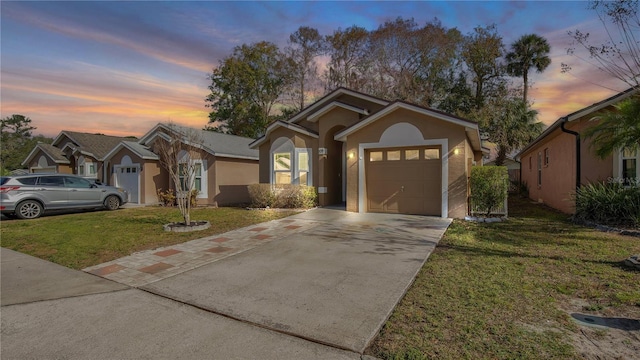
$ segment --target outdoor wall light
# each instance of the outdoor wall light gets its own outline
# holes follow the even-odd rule
[[[458,155],[459,154],[459,150],[460,149],[456,148],[454,150],[454,155]]]
[[[353,159],[355,156],[354,152],[349,152],[348,154],[348,158],[351,159]]]

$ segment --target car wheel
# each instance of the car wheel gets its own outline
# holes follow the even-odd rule
[[[109,195],[105,200],[104,205],[108,210],[117,210],[120,206],[120,200],[117,196],[113,195]]]
[[[15,214],[18,218],[23,219],[33,219],[37,218],[41,216],[43,212],[43,207],[39,202],[32,200],[27,200],[18,204],[16,208]]]

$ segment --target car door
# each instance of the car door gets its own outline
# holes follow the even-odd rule
[[[101,205],[102,193],[104,189],[99,187],[85,179],[77,177],[65,176],[64,179],[64,185],[68,192],[68,206],[77,208],[86,207],[95,207]]]
[[[61,176],[40,176],[34,188],[34,192],[42,199],[45,206],[47,208],[53,209],[66,207],[68,203],[68,191],[64,186],[64,178]]]

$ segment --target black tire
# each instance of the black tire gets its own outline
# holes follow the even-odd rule
[[[38,201],[32,200],[27,200],[18,204],[16,208],[15,213],[16,217],[22,219],[34,219],[39,217],[43,214],[44,210],[42,205]]]
[[[114,195],[110,195],[105,199],[104,204],[105,208],[112,211],[117,210],[120,206],[121,201],[120,201],[119,197]]]

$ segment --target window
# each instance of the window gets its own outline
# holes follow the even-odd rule
[[[638,176],[638,152],[633,150],[625,149],[622,152],[622,158],[621,177],[625,185],[633,184]]]
[[[540,188],[542,180],[542,153],[539,152],[538,154],[537,161],[538,176],[537,177],[537,184]]]
[[[391,151],[387,151],[387,160],[390,161],[396,161],[400,160],[401,152],[400,150],[395,150]]]
[[[85,157],[81,155],[78,159],[78,164],[77,173],[79,176],[90,177],[95,178],[97,173],[97,164],[95,163],[86,161]]]
[[[440,158],[440,153],[439,149],[425,149],[424,152],[424,156],[425,160],[436,160]]]
[[[420,150],[405,150],[405,160],[419,160],[419,155],[420,157],[419,151]]]
[[[547,166],[549,165],[549,150],[550,149],[546,148],[544,150],[544,165]]]
[[[273,157],[274,179],[274,184],[291,184],[291,153],[287,152],[288,153],[274,153]]]
[[[91,183],[88,181],[84,179],[72,177],[64,177],[65,181],[64,187],[74,188],[91,188]]]
[[[370,162],[381,161],[383,160],[383,153],[380,151],[376,151],[374,152],[370,152]]]
[[[191,160],[191,164],[193,171],[193,177],[191,180],[193,183],[193,189],[198,190],[198,198],[207,198],[207,194],[206,165],[206,161],[202,160]],[[186,172],[188,169],[187,163],[180,163],[179,166],[180,188],[176,191],[186,191],[188,187],[186,182],[188,179]],[[137,167],[131,167],[126,169],[128,173],[137,173]]]
[[[304,151],[299,151],[299,148],[296,153],[298,161],[298,184],[303,185],[308,185],[310,179],[309,178],[309,156],[308,152]]]

